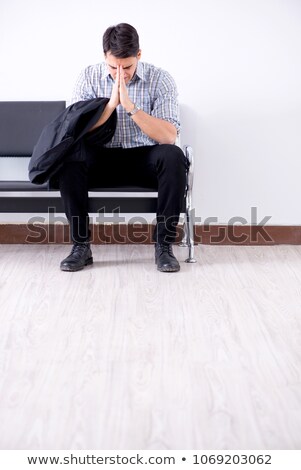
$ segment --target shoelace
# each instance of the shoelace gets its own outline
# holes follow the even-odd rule
[[[172,250],[172,245],[170,244],[158,244],[157,246],[158,250],[162,253],[166,252],[170,255],[173,255]]]
[[[76,252],[80,254],[80,255],[88,248],[88,244],[84,243],[75,243],[72,248],[71,254],[74,254]]]

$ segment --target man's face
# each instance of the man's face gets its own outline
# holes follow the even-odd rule
[[[136,57],[118,58],[114,56],[109,52],[105,55],[105,61],[107,65],[110,74],[115,81],[116,77],[117,71],[117,66],[122,66],[124,74],[125,83],[127,84],[133,77],[135,73],[138,61],[140,60],[141,55],[141,51],[139,51]]]

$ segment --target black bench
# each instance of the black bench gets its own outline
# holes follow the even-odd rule
[[[66,103],[62,101],[13,101],[9,102],[0,102],[0,165],[4,159],[9,159],[10,167],[17,169],[21,162],[27,165],[32,153],[33,148],[44,126],[55,118],[59,113],[65,109]],[[14,180],[5,178],[0,180],[0,213],[35,213],[64,212],[60,194],[48,184],[38,185],[33,184],[28,180]],[[126,187],[102,188],[91,188],[92,195],[89,199],[89,212],[94,213],[156,213],[157,203],[156,189],[140,187],[124,186]],[[193,180],[193,160],[192,147],[185,145],[183,150],[189,164],[189,169],[187,173],[187,183],[185,195],[183,202],[184,224],[184,235],[181,245],[189,247],[189,255],[186,262],[194,262],[193,254],[194,246],[191,195]],[[135,197],[129,197],[126,193],[135,193]],[[112,195],[107,193],[120,193],[120,196]],[[22,196],[23,191],[28,194]]]

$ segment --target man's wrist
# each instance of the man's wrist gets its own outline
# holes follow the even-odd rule
[[[109,109],[113,111],[114,110],[115,110],[118,105],[119,104],[114,103],[113,101],[109,100],[109,102],[108,102],[106,107],[108,108],[106,109]]]
[[[127,104],[124,108],[127,113],[129,113],[133,111],[135,107],[135,103],[131,102],[128,103],[130,104]]]
[[[127,113],[130,117],[137,113],[141,108],[137,105],[133,103],[132,102],[132,107],[128,110],[127,108],[126,111]]]

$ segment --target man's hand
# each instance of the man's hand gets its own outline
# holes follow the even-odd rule
[[[129,98],[128,92],[124,78],[124,72],[122,66],[117,66],[117,71],[115,81],[113,87],[111,96],[109,102],[109,106],[114,109],[115,109],[120,103],[127,112],[131,111],[134,107],[134,105]]]
[[[119,92],[120,82],[120,69],[118,65],[117,69],[117,73],[115,81],[113,87],[111,96],[109,102],[109,106],[114,109],[120,104],[120,96]]]
[[[130,99],[128,95],[128,92],[124,78],[124,72],[122,66],[118,66],[119,72],[119,82],[120,84],[119,89],[120,103],[126,111],[127,112],[132,111],[134,108],[134,104]]]
[[[129,98],[127,89],[124,78],[124,72],[122,66],[117,66],[117,71],[115,81],[112,90],[111,96],[100,118],[96,124],[89,130],[90,132],[102,125],[105,121],[106,122],[118,105],[121,104],[127,112],[133,110],[134,105]]]
[[[120,103],[119,86],[120,88],[120,71],[118,66],[117,68],[117,72],[115,81],[112,90],[111,96],[102,114],[97,122],[94,126],[90,128],[89,132],[93,131],[94,130],[99,127],[106,122]]]

